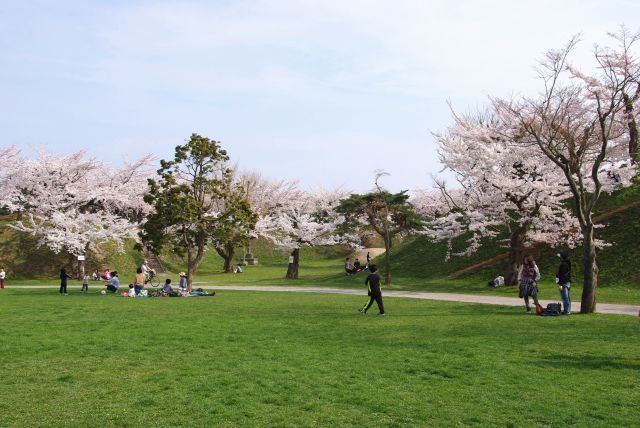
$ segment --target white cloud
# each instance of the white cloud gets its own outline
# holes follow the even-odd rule
[[[74,148],[86,144],[82,136],[92,135],[118,160],[123,155],[118,150],[146,152],[150,146],[163,155],[194,131],[220,140],[239,154],[237,160],[253,169],[265,169],[303,176],[315,185],[330,179],[338,184],[359,183],[359,189],[368,186],[372,169],[387,168],[400,189],[424,184],[438,168],[430,130],[442,130],[450,122],[445,100],[452,99],[457,110],[482,104],[487,94],[503,95],[538,90],[533,66],[544,50],[561,46],[573,33],[584,32],[583,52],[640,11],[640,3],[620,0],[605,3],[594,0],[448,1],[414,0],[392,1],[370,0],[258,0],[221,2],[206,1],[89,3],[43,8],[16,6],[11,19],[20,23],[21,13],[37,24],[24,31],[17,26],[2,30],[16,40],[9,50],[15,64],[0,73],[14,72],[0,87],[8,95],[3,126],[11,141],[19,144],[26,127],[32,141],[62,141],[74,129],[66,144]],[[27,63],[35,77],[22,86],[15,84]],[[308,162],[336,169],[316,177]],[[384,157],[384,164],[377,163],[362,150]],[[80,16],[64,15],[75,8]],[[20,121],[10,120],[11,115],[20,115]],[[45,120],[47,127],[33,126]]]

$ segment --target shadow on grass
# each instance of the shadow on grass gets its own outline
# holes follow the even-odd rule
[[[574,369],[599,370],[607,369],[628,370],[640,371],[640,364],[635,362],[631,362],[623,358],[592,356],[580,356],[560,354],[551,354],[539,359],[535,364],[541,367],[569,368]]]

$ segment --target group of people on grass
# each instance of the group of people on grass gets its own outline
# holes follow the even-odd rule
[[[128,297],[147,297],[149,293],[145,290],[145,286],[149,281],[151,276],[155,274],[155,270],[149,269],[145,262],[142,266],[137,269],[132,282],[129,285],[128,291],[119,293],[120,295]],[[187,276],[185,272],[180,272],[179,290],[174,291],[171,285],[171,279],[167,278],[162,288],[162,295],[181,296],[189,294]],[[112,278],[106,286],[107,290],[118,294],[120,283],[119,285],[118,272],[112,272]]]
[[[146,266],[146,262],[136,270],[133,280],[129,285],[129,290],[120,292],[120,281],[118,271],[113,271],[109,272],[109,280],[105,285],[106,289],[101,291],[104,295],[107,291],[125,297],[146,297],[149,295],[145,289],[145,284],[147,284],[151,275],[155,275],[155,271]],[[169,297],[209,296],[215,295],[215,291],[212,294],[201,289],[194,291],[189,290],[187,276],[186,272],[179,272],[180,279],[176,290],[172,286],[172,280],[167,278],[158,295]],[[67,295],[67,282],[71,277],[63,267],[60,273],[60,295]],[[82,287],[81,292],[88,292],[90,275],[84,274],[82,281]]]
[[[519,297],[524,299],[526,312],[531,312],[530,297],[533,299],[537,314],[541,314],[543,309],[538,300],[538,282],[541,276],[538,266],[536,264],[532,255],[526,255],[522,264],[519,270],[518,278],[519,286]],[[556,275],[556,282],[558,285],[562,302],[562,314],[567,315],[571,315],[571,301],[570,297],[571,281],[571,263],[567,251],[560,251],[558,255],[560,262]]]
[[[108,277],[106,285],[106,290],[114,293],[117,292],[120,286],[120,283],[117,271],[110,271]],[[65,268],[60,269],[60,286],[59,293],[62,295],[67,295],[67,288],[68,280],[73,278],[68,274]],[[97,270],[91,276],[85,272],[82,278],[82,285],[81,292],[85,293],[89,291],[89,286],[90,278],[94,276]],[[100,277],[97,279],[101,279]]]
[[[354,275],[357,273],[368,269],[371,259],[369,251],[367,254],[367,264],[363,266],[357,257],[355,259],[352,265],[349,256],[345,260],[345,264],[344,266],[346,275]]]

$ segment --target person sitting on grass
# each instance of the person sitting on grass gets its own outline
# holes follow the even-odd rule
[[[356,258],[353,264],[354,269],[355,273],[365,270],[367,267],[368,266],[363,266],[357,258]]]
[[[345,260],[345,266],[344,264],[345,273],[348,275],[353,275],[357,272],[356,271],[352,266],[350,260],[351,259],[347,257]]]
[[[202,288],[198,288],[197,290],[191,292],[190,295],[192,297],[210,296],[211,297],[215,296],[215,291],[211,293],[208,292],[203,290]]]
[[[144,289],[145,279],[146,279],[142,269],[138,267],[136,275],[134,277],[133,284],[135,289],[135,293],[136,295],[140,294],[143,289]]]
[[[135,288],[133,284],[129,284],[128,298],[129,297],[136,297],[136,293]]]
[[[110,281],[106,285],[107,290],[111,291],[109,292],[117,293],[120,285],[117,271],[114,271],[110,273]]]
[[[164,295],[169,296],[173,296],[177,294],[173,289],[171,285],[171,279],[169,278],[167,278],[162,289],[163,296]]]

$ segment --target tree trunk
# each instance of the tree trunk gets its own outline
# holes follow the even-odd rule
[[[198,236],[197,251],[195,257],[192,257],[192,249],[188,247],[187,254],[187,288],[190,293],[192,291],[192,287],[193,275],[203,258],[205,249],[206,243],[204,236]]]
[[[385,278],[384,282],[385,286],[391,286],[391,277],[390,258],[391,240],[389,236],[385,234],[384,238],[385,250]]]
[[[292,251],[291,255],[292,259],[288,265],[288,269],[285,278],[288,279],[298,279],[299,256],[299,248],[297,248]]]
[[[234,266],[233,262],[235,253],[235,249],[234,244],[232,241],[228,241],[225,245],[226,251],[226,255],[224,265],[224,272],[227,273],[233,273],[234,271]]]
[[[69,253],[69,259],[71,268],[69,272],[68,273],[70,277],[75,278],[79,278],[79,273],[78,275],[79,269],[79,262],[74,254]]]
[[[513,231],[510,236],[509,259],[507,269],[504,274],[505,281],[505,285],[518,285],[518,277],[519,269],[522,263],[524,255],[524,247],[523,243],[529,226],[525,223]]]
[[[84,276],[85,272],[85,260],[79,260],[78,263],[79,264],[78,271],[78,279],[82,280]]]
[[[587,224],[583,229],[583,267],[584,273],[583,288],[581,300],[581,313],[593,313],[596,309],[596,292],[598,281],[598,269],[596,261],[596,249],[594,241],[594,227],[590,218]]]
[[[638,130],[635,118],[633,114],[634,107],[633,102],[627,93],[622,92],[623,98],[625,105],[625,112],[628,116],[628,121],[627,123],[629,131],[629,153],[631,160],[632,165],[639,161],[640,161],[640,153],[638,149],[639,139]]]
[[[193,274],[195,270],[195,267],[192,260],[192,254],[191,249],[188,249],[187,252],[187,290],[191,290],[192,281],[193,277]]]
[[[218,254],[224,259],[224,264],[223,271],[226,273],[234,273],[234,266],[233,261],[235,253],[235,244],[231,241],[227,241],[223,248],[216,246],[215,249]]]

